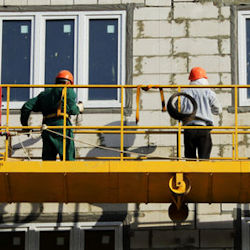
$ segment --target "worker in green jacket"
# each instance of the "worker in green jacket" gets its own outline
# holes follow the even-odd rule
[[[28,126],[28,122],[31,111],[38,112],[42,112],[43,116],[43,124],[50,126],[63,126],[64,121],[63,110],[64,106],[63,93],[63,88],[47,88],[36,97],[28,100],[21,108],[21,122],[22,126]],[[42,133],[43,146],[42,153],[42,159],[49,161],[55,160],[58,153],[62,161],[63,157],[63,129],[53,129],[54,133],[49,131],[45,129]],[[66,126],[71,126],[70,115],[76,115],[83,112],[83,105],[81,102],[76,105],[76,95],[73,88],[67,88],[66,116],[67,116]],[[56,84],[74,84],[73,76],[70,72],[66,70],[60,71],[56,77]],[[75,150],[74,141],[67,138],[66,141],[66,160],[72,161],[75,160]],[[66,136],[72,138],[73,138],[73,133],[72,129],[66,129]]]

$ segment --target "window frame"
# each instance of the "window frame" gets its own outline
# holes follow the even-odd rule
[[[124,85],[125,81],[125,75],[126,69],[125,64],[126,64],[125,60],[126,50],[126,28],[124,27],[122,28],[126,22],[126,11],[120,11],[115,15],[109,13],[111,12],[104,12],[105,15],[96,14],[96,12],[88,12],[85,16],[86,21],[85,22],[85,27],[87,35],[86,43],[84,45],[84,50],[87,55],[86,57],[82,57],[88,60],[84,63],[85,67],[85,72],[87,72],[84,77],[83,82],[89,82],[88,76],[89,68],[89,61],[88,63],[89,53],[89,24],[91,19],[118,19],[118,52],[121,50],[121,53],[118,53],[118,77],[117,81],[118,85]],[[80,100],[84,100],[85,104],[85,107],[96,107],[96,103],[98,107],[120,107],[121,98],[120,95],[121,91],[118,88],[118,100],[116,101],[103,100],[97,101],[86,101],[88,93],[86,90],[83,95],[78,96]],[[120,68],[122,64],[123,69]],[[122,12],[125,14],[121,15],[121,13]],[[79,82],[81,82],[80,80],[79,78]],[[125,98],[125,93],[124,96]]]
[[[247,66],[246,57],[247,50],[246,47],[246,19],[250,18],[250,11],[238,11],[238,65],[239,71],[238,69],[239,78],[238,76],[239,81],[239,85],[247,85],[247,69],[246,64]],[[250,106],[250,98],[247,98],[247,88],[240,88],[239,91],[239,106]]]
[[[14,13],[6,12],[0,12],[0,34],[2,34],[2,22],[5,20],[31,20],[31,47],[30,76],[30,85],[43,85],[45,80],[45,42],[46,20],[74,19],[75,23],[74,28],[74,73],[73,71],[76,85],[81,82],[81,85],[88,85],[88,57],[89,53],[88,49],[89,37],[89,21],[92,19],[118,19],[118,68],[117,85],[124,85],[126,80],[126,17],[127,15],[126,10],[106,10],[88,11],[74,10],[72,11],[45,11],[23,12]],[[116,108],[121,106],[120,89],[118,89],[118,100],[100,100],[102,101],[95,100],[93,101],[87,100],[88,93],[87,88],[76,88],[77,99],[83,101],[85,108]],[[10,101],[10,109],[20,109],[24,102],[14,101]],[[37,96],[44,88],[30,88],[30,98]],[[8,103],[4,102],[2,104],[2,108],[6,109]],[[2,53],[2,39],[0,39],[0,53]],[[83,43],[83,47],[79,45]]]

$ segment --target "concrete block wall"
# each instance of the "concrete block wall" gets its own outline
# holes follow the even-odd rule
[[[150,0],[53,0],[35,1],[31,0],[3,0],[0,5],[8,6],[17,5],[21,6],[44,5],[84,5],[124,4],[131,3],[135,4],[133,24],[133,84],[188,84],[188,72],[194,66],[201,66],[205,68],[208,74],[209,80],[212,85],[220,85],[231,84],[231,40],[230,5],[224,4],[220,1],[199,1]],[[140,110],[140,120],[138,125],[152,126],[157,125],[161,126],[178,124],[168,114],[161,112],[160,96],[157,90],[152,90],[141,93]],[[156,140],[160,137],[155,135],[142,136],[136,135],[125,146],[133,150],[139,147],[159,146],[157,150],[162,152],[164,147],[169,154],[163,156],[172,156],[173,149],[176,145],[176,139],[166,140]],[[228,107],[233,105],[231,89],[215,89],[223,106],[223,114],[215,119],[215,125],[234,126],[234,114],[227,111]],[[97,145],[102,141],[103,145],[119,147],[119,140],[118,136],[110,145],[111,139],[105,134],[76,136],[77,140],[90,142],[86,145],[77,143],[77,154],[86,154],[94,148],[90,144]],[[120,120],[120,116],[116,114],[93,114],[85,113],[79,121],[73,120],[74,124],[95,126],[117,124]],[[228,156],[230,150],[225,150],[228,146],[222,140],[215,138],[212,156]],[[132,114],[124,118],[129,124],[135,123],[136,97],[136,91],[133,91],[133,101]],[[165,100],[169,98],[174,89],[165,91]],[[243,120],[239,115],[239,124],[244,123],[246,114],[242,114]],[[18,115],[11,117],[11,122],[19,122]],[[241,145],[243,152],[247,152],[248,140],[246,146]]]
[[[0,6],[16,5],[20,6],[43,5],[76,5],[80,4],[93,5],[135,3],[133,26],[133,84],[188,84],[188,73],[193,66],[201,66],[205,68],[208,74],[209,80],[212,85],[223,85],[232,84],[231,66],[232,62],[231,51],[231,27],[230,6],[219,1],[166,0],[24,0],[0,0]],[[103,212],[125,212],[130,216],[129,223],[131,228],[130,243],[131,249],[200,249],[228,250],[234,249],[234,216],[235,204],[201,204],[195,205],[189,204],[190,212],[187,221],[180,225],[172,224],[167,211],[169,204],[119,204],[115,205],[101,204],[92,205],[88,204],[47,204],[1,204],[0,213],[4,222],[13,221],[17,211],[24,216],[29,215],[30,211],[41,212],[41,216],[55,215],[61,211],[66,218],[72,218],[73,213],[78,212],[89,215],[101,216]],[[175,137],[172,135],[137,135],[133,135],[124,140],[126,145],[130,150],[139,150],[160,156],[176,156]],[[142,93],[140,105],[140,120],[139,125],[173,125],[177,123],[165,113],[161,113],[159,93],[155,90]],[[223,114],[216,118],[216,125],[234,125],[234,114],[227,111],[228,106],[232,105],[232,95],[230,89],[215,90],[223,105]],[[117,114],[92,114],[86,113],[78,124],[98,125],[117,124],[121,117]],[[213,156],[232,156],[231,140],[230,136],[221,136],[213,135]],[[100,134],[98,135],[85,135],[77,137],[94,145],[102,145],[119,147],[119,137]],[[97,150],[90,146],[77,144],[77,156],[103,154],[102,150]],[[241,156],[249,155],[249,136],[239,136]],[[38,156],[41,152],[41,139],[28,146],[28,154]],[[125,117],[128,123],[135,123],[135,99],[136,95],[134,90],[133,99],[133,110],[131,115]],[[23,155],[24,153],[16,137],[12,143],[17,146],[14,155]],[[14,114],[9,122],[14,125],[19,124],[19,114]],[[245,114],[239,114],[239,123],[243,124],[247,122]],[[41,116],[32,119],[32,125],[40,124]],[[167,101],[172,92],[166,90],[165,95]],[[0,147],[4,150],[4,141],[0,139]],[[74,125],[77,120],[73,120]]]

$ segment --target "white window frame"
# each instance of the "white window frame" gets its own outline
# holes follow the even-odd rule
[[[246,45],[246,19],[250,19],[250,11],[239,11],[238,14],[238,55],[239,81],[239,85],[247,85],[247,69],[246,64],[247,66],[246,52],[247,54]],[[247,88],[240,88],[239,91],[239,105],[242,106],[250,106],[250,98],[247,98]]]
[[[40,241],[39,233],[42,231],[64,231],[66,230],[70,231],[70,250],[84,250],[84,230],[114,230],[115,234],[115,250],[123,250],[123,226],[122,222],[76,222],[78,223],[68,222],[69,223],[33,223],[23,224],[7,223],[0,226],[0,232],[7,232],[24,231],[26,232],[25,239],[25,250],[32,249],[39,249],[39,245]]]
[[[17,13],[4,12],[0,13],[0,34],[2,34],[2,22],[5,20],[31,20],[31,46],[30,81],[30,85],[44,85],[45,62],[45,31],[46,20],[73,19],[75,20],[74,31],[74,43],[75,48],[74,53],[74,78],[75,84],[88,85],[88,58],[89,50],[88,52],[89,34],[89,21],[92,19],[118,19],[118,74],[117,85],[124,85],[126,77],[126,61],[125,57],[126,53],[126,11],[121,10],[119,11],[81,11],[59,12],[24,12],[16,14]],[[120,89],[118,89],[118,100],[111,100],[91,101],[87,100],[87,88],[82,88],[81,89],[76,88],[77,95],[77,99],[83,101],[86,108],[113,107],[120,107]],[[18,102],[10,101],[10,109],[20,109],[24,102]],[[31,98],[40,93],[44,89],[30,88],[30,96]],[[2,39],[0,39],[0,53],[2,53]],[[6,108],[7,104],[3,101],[3,108]],[[1,61],[0,63],[0,70],[1,68]],[[0,73],[0,80],[1,78],[1,71]]]
[[[241,226],[242,232],[242,249],[246,250],[250,250],[250,241],[249,237],[250,233],[250,217],[244,217],[246,218],[242,218],[242,228]]]
[[[84,45],[84,54],[88,55],[80,58],[83,58],[86,60],[82,66],[79,62],[79,67],[84,67],[85,74],[82,80],[85,82],[89,82],[88,76],[89,64],[88,60],[89,56],[89,23],[91,19],[109,19],[113,18],[118,20],[118,69],[117,75],[118,77],[117,81],[118,85],[124,85],[125,81],[125,67],[126,35],[126,30],[124,25],[126,22],[126,12],[120,10],[117,14],[108,12],[105,12],[101,15],[95,12],[90,12],[86,13],[85,18],[85,27],[87,35],[86,41]],[[121,102],[120,93],[120,89],[118,89],[118,101],[101,100],[99,101],[87,101],[87,95],[88,95],[87,91],[83,92],[82,91],[82,95],[78,95],[79,100],[84,100],[85,104],[85,107],[120,107],[120,100]]]

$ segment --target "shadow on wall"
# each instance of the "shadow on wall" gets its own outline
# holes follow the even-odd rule
[[[1,203],[0,206],[0,224],[8,223],[12,223],[25,224],[27,223],[36,221],[40,216],[43,212],[43,207],[42,203],[13,203],[12,206],[14,206],[15,211],[13,211],[13,214],[9,214],[7,211],[7,206],[10,206],[10,204],[5,203]],[[28,211],[24,213],[21,208],[22,205],[27,206],[29,207],[25,209]],[[10,215],[8,216],[10,217],[6,217],[6,214]]]
[[[9,156],[11,156],[16,153],[15,152],[19,150],[24,150],[25,152],[24,151],[25,156],[27,154],[26,149],[27,151],[27,147],[31,146],[38,142],[40,139],[41,141],[41,135],[34,137],[30,136],[28,137],[24,136],[28,139],[23,140],[23,138],[18,138],[19,140],[19,142],[15,144],[12,145],[12,140],[10,136],[10,143],[11,149],[9,153]],[[20,137],[20,135],[17,136]]]
[[[100,143],[100,146],[105,147],[107,147],[107,149],[100,148],[97,147],[93,149],[88,152],[87,157],[119,157],[120,155],[120,134],[113,134],[101,133],[102,129],[100,129],[100,133],[98,135]],[[156,149],[157,146],[153,145],[147,145],[135,148],[131,150],[128,148],[132,147],[134,143],[136,138],[136,134],[124,134],[124,151],[126,151],[127,152],[123,155],[128,157],[133,156],[137,157],[137,155],[135,154],[131,154],[129,153],[145,154],[149,154],[153,153]],[[108,126],[120,126],[120,121],[116,121],[105,125]],[[136,126],[136,122],[125,122],[124,126]],[[131,129],[131,131],[134,130],[135,132],[135,129]],[[108,149],[109,148],[113,148],[113,151],[112,149]],[[104,130],[108,130],[110,129],[106,129]],[[116,129],[111,129],[114,130]]]

